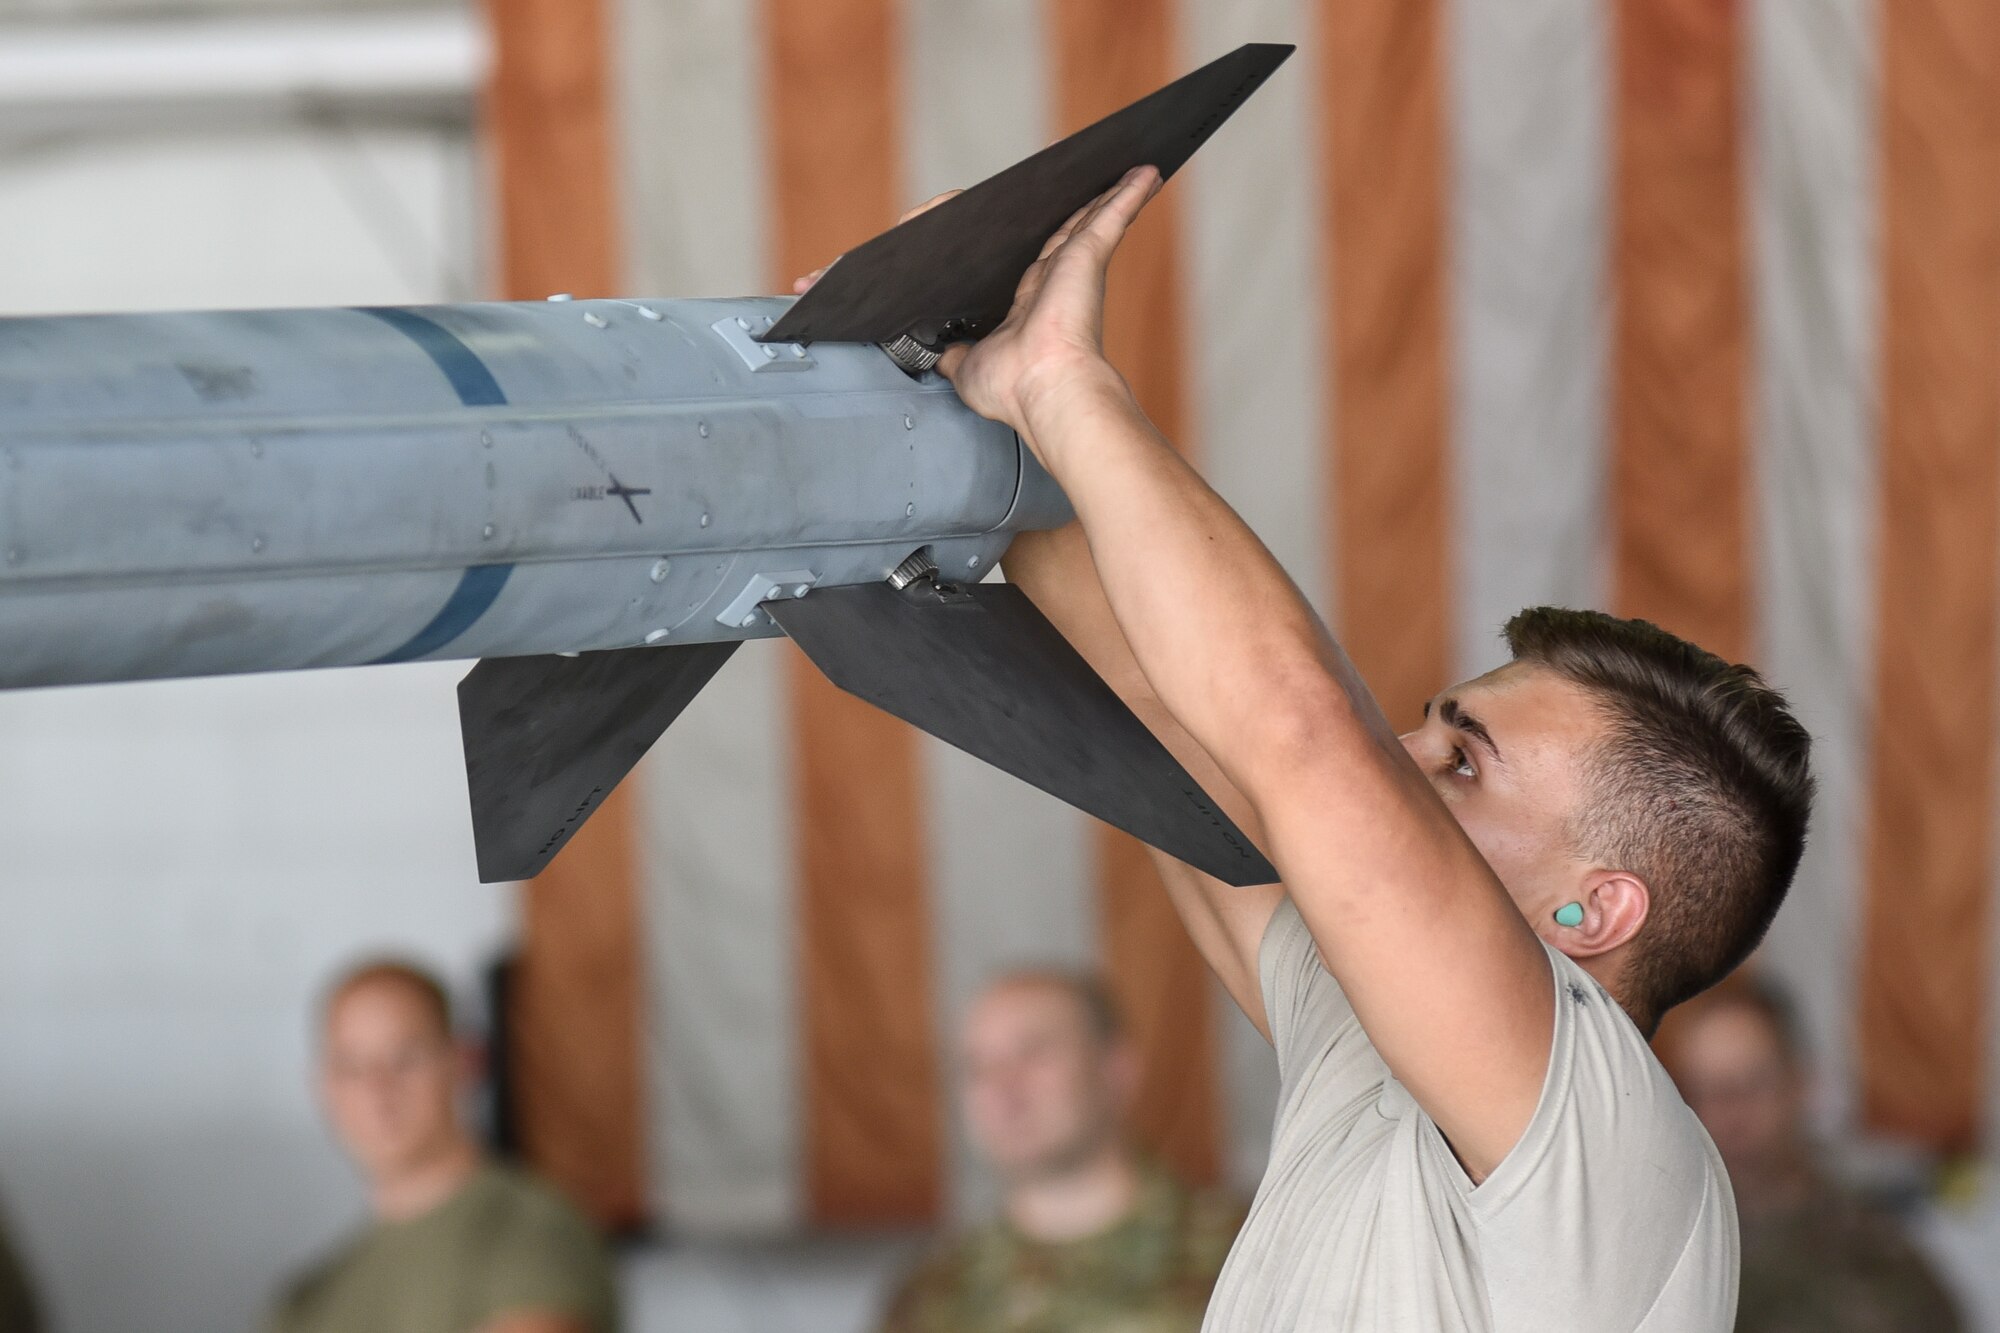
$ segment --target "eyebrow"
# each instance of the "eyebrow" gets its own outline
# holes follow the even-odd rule
[[[1437,714],[1445,724],[1470,736],[1480,743],[1497,762],[1502,759],[1500,752],[1485,724],[1475,716],[1464,710],[1456,698],[1447,696],[1437,704]],[[1430,712],[1427,704],[1426,715]]]

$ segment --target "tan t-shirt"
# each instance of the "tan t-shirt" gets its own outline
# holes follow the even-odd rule
[[[373,1224],[290,1285],[269,1322],[270,1333],[472,1333],[498,1315],[530,1311],[570,1315],[593,1333],[613,1333],[617,1323],[613,1279],[603,1246],[588,1224],[553,1190],[519,1171],[488,1163],[445,1203],[408,1221]]]
[[[1271,1158],[1250,1214],[1222,1272],[1204,1326],[1205,1333],[1446,1331],[1470,1333],[1729,1333],[1736,1305],[1738,1248],[1734,1202],[1720,1157],[1634,1025],[1610,996],[1570,959],[1550,948],[1557,1002],[1550,1065],[1535,1114],[1518,1144],[1485,1181],[1474,1188],[1436,1126],[1388,1072],[1336,981],[1325,969],[1297,908],[1282,902],[1262,941],[1259,972],[1280,1066],[1281,1093]]]

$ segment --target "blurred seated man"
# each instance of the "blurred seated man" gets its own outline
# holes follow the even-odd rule
[[[1134,1151],[1121,1126],[1138,1078],[1137,1058],[1105,989],[1095,980],[1053,972],[1021,972],[998,980],[977,997],[962,1034],[963,1106],[972,1142],[1001,1179],[1002,1216],[950,1242],[908,1276],[891,1304],[884,1333],[1063,1333],[1067,1330],[1116,1330],[1121,1333],[1196,1333],[1211,1289],[1244,1214],[1239,1203],[1188,1187]]]
[[[1951,1299],[1931,1270],[1890,1219],[1832,1180],[1817,1161],[1804,1123],[1809,1074],[1789,1006],[1778,993],[1757,981],[1717,990],[1688,1007],[1675,1048],[1674,1068],[1687,1103],[1703,1122],[1724,1159],[1735,1195],[1741,1226],[1741,1281],[1736,1333],[1952,1333],[1962,1327]]]
[[[351,971],[332,988],[324,1005],[320,1068],[322,1094],[335,1134],[366,1179],[373,1220],[287,1288],[269,1325],[273,1333],[610,1333],[617,1321],[608,1259],[591,1227],[551,1189],[516,1170],[488,1161],[458,1116],[471,1062],[455,1038],[445,990],[431,975],[400,962],[379,962]]]

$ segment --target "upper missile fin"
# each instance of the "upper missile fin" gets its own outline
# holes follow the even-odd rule
[[[846,253],[761,339],[775,342],[852,341],[889,344],[906,335],[932,350],[947,342],[972,340],[992,330],[1009,311],[1018,282],[1046,241],[1072,214],[1137,166],[1153,165],[1170,177],[1293,51],[1292,45],[1247,44]]]
[[[923,579],[899,591],[884,583],[822,588],[801,599],[766,602],[765,609],[835,685],[1226,882],[1241,885],[1275,882],[1277,875],[1270,863],[1019,589],[1002,583],[951,588]]]
[[[481,660],[458,685],[458,699],[479,875],[483,883],[528,878],[540,872],[737,648],[737,642],[718,643]]]

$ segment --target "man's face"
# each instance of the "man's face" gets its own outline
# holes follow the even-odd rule
[[[1675,1074],[1686,1101],[1706,1127],[1734,1177],[1752,1180],[1787,1162],[1802,1139],[1806,1080],[1794,1061],[1788,1057],[1768,1017],[1752,1006],[1719,998],[1690,1012],[1676,1044]]]
[[[1125,1046],[1105,1044],[1092,1029],[1082,1005],[1072,992],[1051,982],[1006,981],[986,991],[975,1003],[967,1019],[963,1039],[963,1101],[972,1142],[1005,1180],[1016,1181],[1060,1172],[1088,1158],[1116,1137],[1132,1079],[1132,1056]]]
[[[1555,910],[1576,897],[1581,877],[1591,867],[1577,858],[1569,834],[1569,819],[1582,792],[1586,761],[1607,726],[1602,711],[1582,688],[1545,668],[1515,662],[1443,693],[1429,703],[1423,724],[1400,739],[1533,926],[1542,933]]]
[[[391,1174],[420,1163],[458,1136],[456,1102],[460,1080],[460,1054],[448,1033],[442,1031],[435,1012],[409,984],[389,979],[362,980],[333,1000],[326,1019],[320,1066],[322,1092],[337,1137],[369,1177]]]

